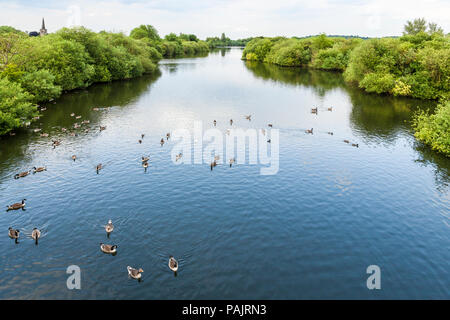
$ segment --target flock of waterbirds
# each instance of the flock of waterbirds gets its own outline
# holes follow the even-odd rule
[[[32,172],[34,174],[46,171],[46,166],[34,167],[30,170],[18,173],[14,175],[15,179],[23,178],[27,176]],[[117,254],[118,245],[110,244],[100,243],[100,250],[104,253],[113,255]],[[140,280],[144,271],[142,268],[134,268],[127,265],[127,271],[129,276],[134,279]],[[14,210],[25,210],[26,198],[21,201],[7,206],[7,211]],[[8,236],[17,243],[20,235],[20,230],[8,227]],[[168,264],[169,268],[176,274],[178,270],[178,261],[170,255]],[[32,228],[31,237],[37,245],[42,233],[38,228]],[[108,240],[115,227],[110,219],[105,227]],[[149,166],[150,156],[142,156],[141,162],[145,172]],[[220,159],[219,155],[215,155],[210,164],[211,171],[216,167]],[[160,141],[161,146],[168,142],[171,136],[169,131]],[[74,129],[80,129],[82,124],[90,124],[89,120],[85,120],[80,123],[75,123],[73,126]],[[52,140],[53,149],[61,145],[62,140]],[[100,163],[95,166],[97,175],[105,167]],[[146,135],[142,133],[137,143],[142,144],[145,136]],[[314,128],[304,130],[306,134],[314,134]],[[311,109],[311,113],[317,115],[319,111],[317,107]],[[235,158],[229,158],[229,164],[230,168],[235,162]],[[82,118],[73,113],[69,115],[77,120]],[[182,157],[182,153],[179,153],[174,160],[179,161]],[[99,132],[106,130],[106,126],[99,126]],[[251,115],[245,115],[244,118],[251,122]],[[40,137],[49,137],[48,133],[41,133]],[[74,161],[78,160],[75,154],[70,157]],[[77,136],[77,132],[71,132],[69,136]],[[230,126],[233,126],[234,120],[229,119]],[[68,132],[67,128],[61,128],[61,132]],[[358,143],[352,143],[351,145],[355,147],[359,147]],[[213,119],[213,125],[217,127],[217,121]],[[273,124],[270,123],[266,126],[273,129]],[[40,128],[32,130],[35,132],[41,132]],[[334,107],[328,107],[327,111],[332,111]],[[101,108],[93,108],[94,111],[99,111]],[[345,143],[350,144],[349,140],[343,140]],[[265,129],[261,129],[263,134],[266,134]],[[41,111],[45,111],[47,108],[41,108]],[[230,134],[230,130],[227,128],[227,134]],[[333,132],[326,132],[330,135],[333,135]],[[272,143],[269,138],[266,143]],[[85,129],[86,134],[90,129]]]

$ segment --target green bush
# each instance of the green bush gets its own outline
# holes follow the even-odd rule
[[[415,130],[415,137],[424,143],[431,146],[432,149],[442,153],[449,157],[450,157],[450,100],[445,103],[443,103],[438,106],[434,114],[429,114],[423,111],[416,114],[413,123]]]
[[[29,73],[27,73],[19,80],[23,88],[34,96],[33,102],[49,101],[48,100],[58,97],[62,91],[60,86],[55,85],[55,76],[47,70],[43,69]]]
[[[31,101],[33,100],[33,96],[27,92],[17,83],[9,81],[7,78],[0,79],[0,136],[14,129],[19,128],[38,114],[36,106]]]

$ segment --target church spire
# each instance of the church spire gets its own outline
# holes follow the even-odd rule
[[[42,26],[40,30],[40,36],[44,36],[47,35],[47,29],[45,27],[45,22],[43,17],[42,19]]]

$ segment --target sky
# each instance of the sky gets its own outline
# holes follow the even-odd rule
[[[211,36],[220,36],[222,32],[233,39],[255,36],[304,36],[322,33],[338,35],[354,35],[374,37],[393,36],[401,35],[406,20],[422,17],[429,21],[438,23],[446,32],[450,32],[450,0],[273,0],[114,0],[110,1],[100,0],[35,0],[31,1],[19,0],[0,0],[0,25],[9,25],[24,31],[36,31],[40,29],[42,17],[44,17],[48,31],[53,32],[63,27],[81,25],[95,31],[103,30],[129,33],[135,27],[141,24],[152,24],[162,36],[172,32],[194,33],[202,39]]]

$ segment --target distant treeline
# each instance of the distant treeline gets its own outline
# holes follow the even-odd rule
[[[234,40],[229,39],[231,38],[226,37],[224,33],[222,33],[221,37],[210,37],[206,38],[206,42],[207,42],[210,48],[225,47],[235,46],[238,47],[245,47],[247,43],[251,41],[254,38],[249,38]]]
[[[156,48],[161,55],[166,58],[174,58],[197,55],[206,55],[209,51],[209,45],[204,41],[198,39],[196,35],[192,34],[187,34],[181,33],[178,35],[171,33],[162,38],[158,34],[157,30],[152,25],[141,25],[131,31],[130,36],[131,38],[143,41],[151,47]]]

